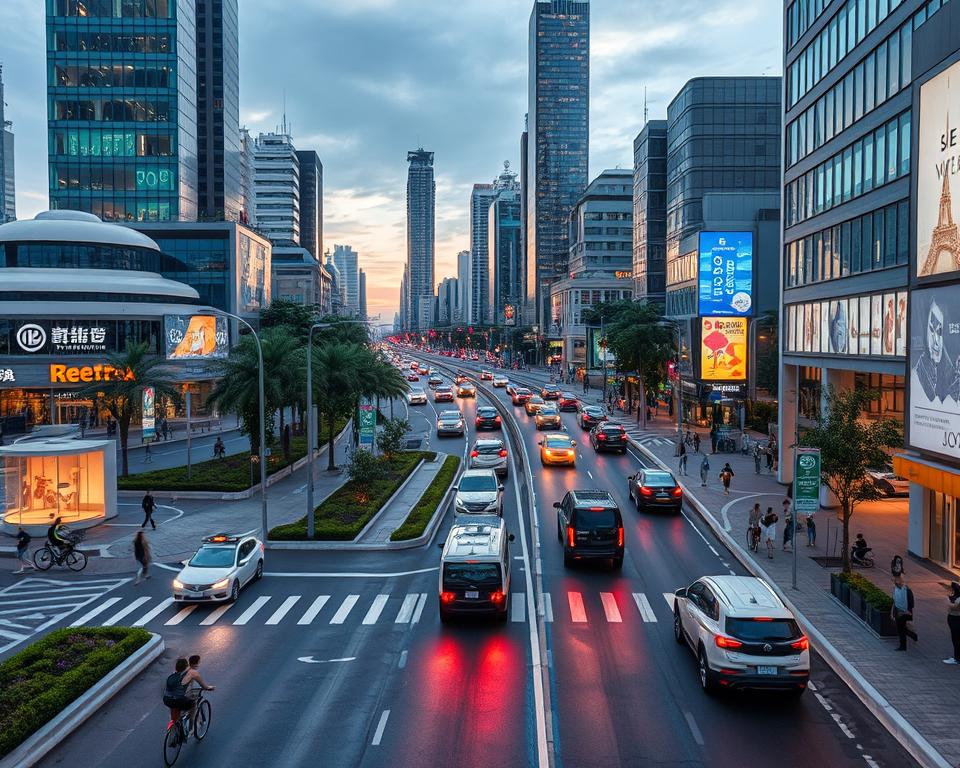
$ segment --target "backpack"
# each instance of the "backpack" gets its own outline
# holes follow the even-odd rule
[[[764,516],[763,521],[764,526],[769,526],[777,523],[779,519],[775,512],[771,512]]]

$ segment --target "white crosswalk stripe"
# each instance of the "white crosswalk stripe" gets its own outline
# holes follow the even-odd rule
[[[152,598],[145,596],[136,599],[130,604],[118,611],[105,621],[102,626],[114,626],[122,619],[145,603],[150,601]]]
[[[343,624],[351,611],[359,599],[359,595],[355,594],[351,594],[346,597],[330,621],[330,624]]]
[[[259,596],[250,607],[249,607],[234,621],[234,625],[246,625],[250,620],[271,598],[270,596]]]
[[[609,623],[622,623],[622,616],[613,593],[603,592],[600,595],[606,618]]]
[[[409,623],[418,600],[418,594],[409,594],[406,595],[395,620],[396,624]]]
[[[672,616],[676,598],[675,594],[672,592],[663,592],[663,596],[669,608]]]
[[[641,616],[645,622],[652,623],[657,622],[657,618],[653,611],[648,599],[644,593],[633,593],[633,597],[636,603]]]
[[[220,605],[216,608],[200,622],[200,626],[209,626],[214,624],[235,604],[228,602]]]
[[[175,615],[165,622],[165,626],[174,626],[178,625],[198,607],[195,603],[184,607]]]
[[[581,593],[572,591],[567,594],[571,616],[571,620],[575,623],[586,623],[587,620],[584,603]]]
[[[425,606],[427,597],[427,593],[420,593],[417,605],[410,623],[415,624],[419,622]]]
[[[144,615],[133,624],[134,627],[144,626],[157,617],[171,605],[174,601],[174,597],[168,597]]]
[[[320,611],[328,601],[330,596],[328,595],[321,595],[316,598],[308,609],[298,621],[297,625],[309,625],[316,617]]]
[[[270,617],[265,623],[267,625],[277,625],[300,599],[301,595],[295,595],[287,598],[275,612]]]
[[[361,624],[368,625],[376,624],[389,598],[389,594],[378,594],[374,600],[363,619]]]
[[[116,603],[120,602],[121,598],[114,597],[108,599],[85,614],[70,624],[71,627],[81,626],[87,624],[90,620],[106,610]]]
[[[514,622],[523,622],[525,619],[526,597],[525,593],[514,593],[511,597],[511,620]]]

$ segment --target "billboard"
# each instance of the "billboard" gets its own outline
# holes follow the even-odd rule
[[[960,308],[956,299],[957,286],[913,290],[910,300],[910,342],[909,443],[913,448],[933,452],[960,461],[960,372],[957,367],[960,360]]]
[[[504,307],[504,326],[516,326],[515,308],[513,304],[506,304]]]
[[[602,369],[605,359],[607,367],[612,368],[616,367],[616,361],[614,353],[606,348],[603,337],[599,328],[588,326],[586,330],[587,334],[587,369]]]
[[[155,402],[155,389],[151,386],[145,386],[142,391],[142,437],[144,441],[149,441],[154,439],[156,435]]]
[[[713,232],[705,231],[699,233],[699,261],[698,282],[699,316],[750,316],[753,312],[753,232]]]
[[[209,359],[221,359],[227,357],[229,353],[227,322],[225,317],[206,315],[165,315],[164,322],[165,355],[167,359],[184,360]]]
[[[960,189],[956,189],[960,171],[957,156],[960,151],[960,71],[959,61],[921,86],[919,99],[920,107],[917,172],[917,211],[916,232],[917,276],[922,277],[945,274],[960,270],[960,235],[957,230],[960,219]]]
[[[701,318],[701,352],[700,357],[701,381],[745,381],[747,374],[747,318],[708,318]]]

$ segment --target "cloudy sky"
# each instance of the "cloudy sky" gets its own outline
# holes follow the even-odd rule
[[[472,183],[492,181],[507,159],[516,167],[527,97],[527,31],[532,0],[240,0],[241,120],[252,132],[273,130],[281,121],[284,90],[288,120],[298,148],[318,150],[325,168],[325,247],[347,242],[360,252],[362,268],[368,273],[368,310],[390,323],[397,308],[405,250],[405,152],[419,145],[436,152],[437,206],[436,279],[455,274],[455,255],[469,246],[469,199]],[[651,119],[665,117],[667,104],[686,80],[701,75],[780,75],[782,3],[777,0],[592,0],[590,175],[614,166],[632,167],[632,139],[642,126],[645,87]],[[3,64],[8,118],[15,122],[18,216],[26,218],[47,207],[43,0],[0,0],[0,60]]]

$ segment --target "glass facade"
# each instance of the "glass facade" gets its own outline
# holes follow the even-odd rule
[[[230,274],[231,256],[231,239],[227,230],[212,237],[179,237],[169,233],[151,231],[146,233],[159,245],[161,249],[179,268],[175,271],[161,273],[164,277],[184,283],[198,291],[200,303],[227,311],[233,311],[230,306],[231,282]]]
[[[109,221],[135,221],[196,219],[197,209],[196,40],[193,0],[47,0],[47,70],[49,191],[51,208],[87,211]]]
[[[535,264],[537,319],[542,325],[550,315],[550,283],[565,275],[569,248],[567,225],[569,213],[588,185],[589,115],[589,66],[590,2],[578,0],[535,0],[530,20],[529,37],[528,161],[526,246],[528,263]]]
[[[649,121],[634,142],[633,231],[633,262],[634,296],[639,299],[645,298],[660,303],[664,302],[665,288],[665,275],[667,122],[662,120]]]
[[[512,305],[516,314],[521,301],[522,273],[520,198],[518,189],[502,190],[491,206],[489,213],[489,227],[488,248],[492,263],[489,278],[491,286],[489,293],[492,308],[490,320],[493,324],[503,325],[505,321],[505,305]]]
[[[433,316],[435,251],[435,207],[436,189],[434,177],[434,153],[421,148],[407,153],[408,169],[406,198],[407,216],[407,287],[409,302],[406,315],[409,327],[416,329],[429,327]]]

